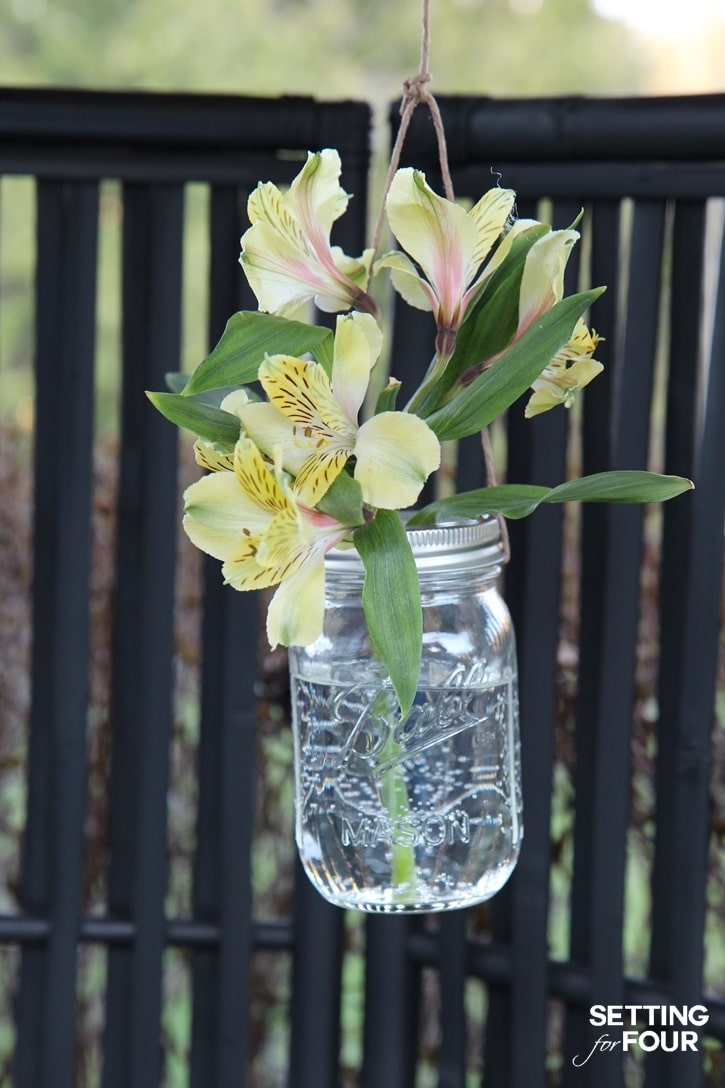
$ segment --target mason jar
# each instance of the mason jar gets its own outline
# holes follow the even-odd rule
[[[420,581],[423,615],[422,669],[412,710],[403,717],[386,670],[371,646],[362,607],[363,565],[355,549],[334,549],[326,558],[326,606],[323,632],[313,644],[289,650],[295,755],[296,839],[302,863],[312,883],[327,900],[341,907],[374,912],[430,912],[471,906],[491,897],[502,887],[516,864],[523,834],[515,641],[510,615],[497,587],[503,559],[499,527],[494,518],[441,527],[407,530]]]

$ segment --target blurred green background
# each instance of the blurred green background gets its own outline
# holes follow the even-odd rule
[[[402,79],[418,70],[420,0],[212,0],[194,3],[171,0],[4,0],[0,17],[0,78],[3,83],[216,91],[258,94],[292,93],[358,97],[381,103],[397,96]],[[478,94],[647,93],[722,90],[722,58],[725,30],[725,10],[720,0],[692,0],[686,5],[664,5],[654,0],[434,0],[431,15],[432,48],[431,63],[435,90]]]

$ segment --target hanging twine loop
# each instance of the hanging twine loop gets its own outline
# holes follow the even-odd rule
[[[422,0],[422,33],[420,66],[417,74],[404,80],[400,108],[401,120],[391,156],[372,244],[374,255],[378,252],[384,227],[386,198],[399,165],[403,146],[414,110],[422,103],[427,106],[432,118],[437,141],[439,164],[446,198],[452,202],[455,198],[449,164],[445,131],[439,107],[435,98],[428,88],[431,78],[429,67],[430,39],[430,0]],[[486,477],[489,486],[494,486],[497,482],[489,431],[486,427],[480,432],[484,458]],[[504,562],[508,562],[510,555],[509,537],[505,520],[500,513],[495,516],[499,524]]]
[[[422,34],[420,67],[418,73],[404,80],[400,108],[401,121],[392,151],[379,214],[372,243],[374,254],[379,250],[384,225],[385,211],[385,201],[394,176],[399,166],[402,149],[413,113],[419,104],[424,103],[429,109],[436,133],[440,168],[446,197],[450,200],[454,200],[454,192],[449,167],[446,140],[441,114],[437,103],[427,86],[432,77],[429,71],[430,31],[430,0],[423,0]]]

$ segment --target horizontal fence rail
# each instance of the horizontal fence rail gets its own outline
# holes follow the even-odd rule
[[[721,612],[725,475],[725,277],[721,198],[725,197],[725,96],[638,100],[441,98],[456,195],[475,199],[497,182],[517,189],[519,211],[568,227],[584,208],[582,241],[567,270],[568,287],[608,284],[592,315],[605,368],[578,409],[525,421],[519,404],[493,437],[502,478],[550,485],[581,472],[648,466],[693,477],[697,490],[657,510],[550,507],[510,527],[512,557],[504,581],[518,636],[526,835],[519,865],[507,887],[484,908],[429,919],[347,915],[319,899],[293,858],[286,660],[264,648],[257,597],[222,587],[217,564],[195,560],[178,532],[180,489],[194,477],[186,439],[153,412],[142,394],[185,363],[190,320],[209,350],[236,309],[256,307],[237,263],[247,195],[260,179],[289,183],[310,149],[338,147],[352,204],[332,239],[353,254],[365,247],[371,116],[365,104],[207,96],[0,89],[0,213],[23,178],[32,185],[33,300],[25,300],[33,359],[34,441],[0,413],[1,446],[31,481],[33,576],[27,600],[33,637],[22,736],[1,722],[0,788],[27,790],[22,853],[2,888],[0,1011],[13,1030],[0,1051],[1,1082],[19,1088],[241,1088],[553,1088],[716,1088],[723,1071],[725,991],[710,941],[725,953],[717,897],[723,873],[723,757]],[[571,1059],[592,1049],[591,1005],[701,1005],[707,1006],[710,1053],[652,1054],[631,1067],[617,1054],[596,1054],[580,1068]],[[428,365],[432,340],[429,316],[398,307],[391,349],[391,373],[411,384]],[[415,112],[403,159],[439,181],[435,132],[423,108]],[[480,442],[459,445],[456,472],[460,489],[486,482]],[[115,335],[106,337],[107,310],[116,308]],[[119,396],[103,392],[115,366]],[[635,949],[632,918],[643,928]]]

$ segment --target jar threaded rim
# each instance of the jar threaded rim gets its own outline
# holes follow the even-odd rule
[[[458,520],[427,527],[414,527],[406,530],[413,555],[419,565],[426,566],[430,563],[443,567],[455,567],[473,562],[493,565],[502,563],[505,559],[498,519],[490,514],[478,519]],[[355,547],[330,549],[325,558],[326,567],[331,570],[351,569],[358,566],[362,569],[362,562]]]

